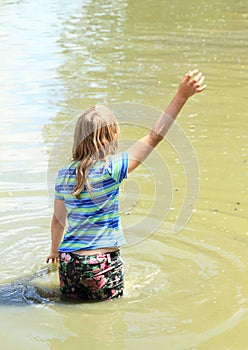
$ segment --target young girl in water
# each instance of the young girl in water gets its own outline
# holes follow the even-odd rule
[[[74,141],[72,153],[72,162],[60,170],[56,181],[55,190],[54,212],[51,227],[51,251],[45,262],[59,262],[60,289],[63,295],[73,298],[79,298],[99,301],[116,298],[123,295],[123,265],[119,249],[125,242],[119,211],[119,187],[123,180],[137,167],[142,163],[163,138],[189,97],[204,90],[207,85],[203,85],[204,77],[198,70],[193,70],[184,75],[175,96],[147,135],[138,141],[127,152],[117,153],[119,130],[118,122],[110,110],[105,106],[95,106],[85,111],[76,123],[74,134]],[[67,228],[64,234],[66,217],[68,222]]]

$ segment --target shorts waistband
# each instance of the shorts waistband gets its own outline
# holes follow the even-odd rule
[[[61,257],[64,253],[64,255],[68,255],[75,256],[80,259],[87,259],[101,258],[99,259],[103,258],[107,259],[107,260],[115,258],[119,256],[120,256],[120,250],[115,250],[117,251],[103,253],[88,255],[78,254],[75,252],[59,252],[59,256]]]

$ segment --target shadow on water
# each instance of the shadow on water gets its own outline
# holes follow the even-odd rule
[[[87,302],[83,300],[72,300],[62,296],[57,286],[44,286],[40,285],[39,280],[45,277],[54,272],[54,268],[44,268],[31,275],[17,279],[8,283],[0,285],[0,306],[19,306],[36,305],[59,304],[73,304]]]

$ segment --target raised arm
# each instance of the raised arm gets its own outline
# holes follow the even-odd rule
[[[155,123],[149,134],[142,138],[129,148],[128,152],[129,160],[129,165],[128,170],[129,174],[132,171],[144,161],[152,151],[164,137],[176,118],[182,108],[187,101],[189,97],[195,94],[203,91],[207,87],[203,83],[205,78],[202,73],[196,69],[187,73],[182,77],[178,90],[176,94],[168,106],[165,110],[160,116]]]

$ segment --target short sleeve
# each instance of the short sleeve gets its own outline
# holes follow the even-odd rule
[[[122,152],[110,157],[109,160],[108,170],[110,175],[117,183],[121,183],[123,180],[123,179],[127,178],[128,172],[128,153],[126,152]]]
[[[59,171],[57,178],[56,177],[55,190],[55,198],[60,200],[64,200],[64,197],[62,193],[61,194],[61,190],[62,186],[60,177],[60,173]]]

